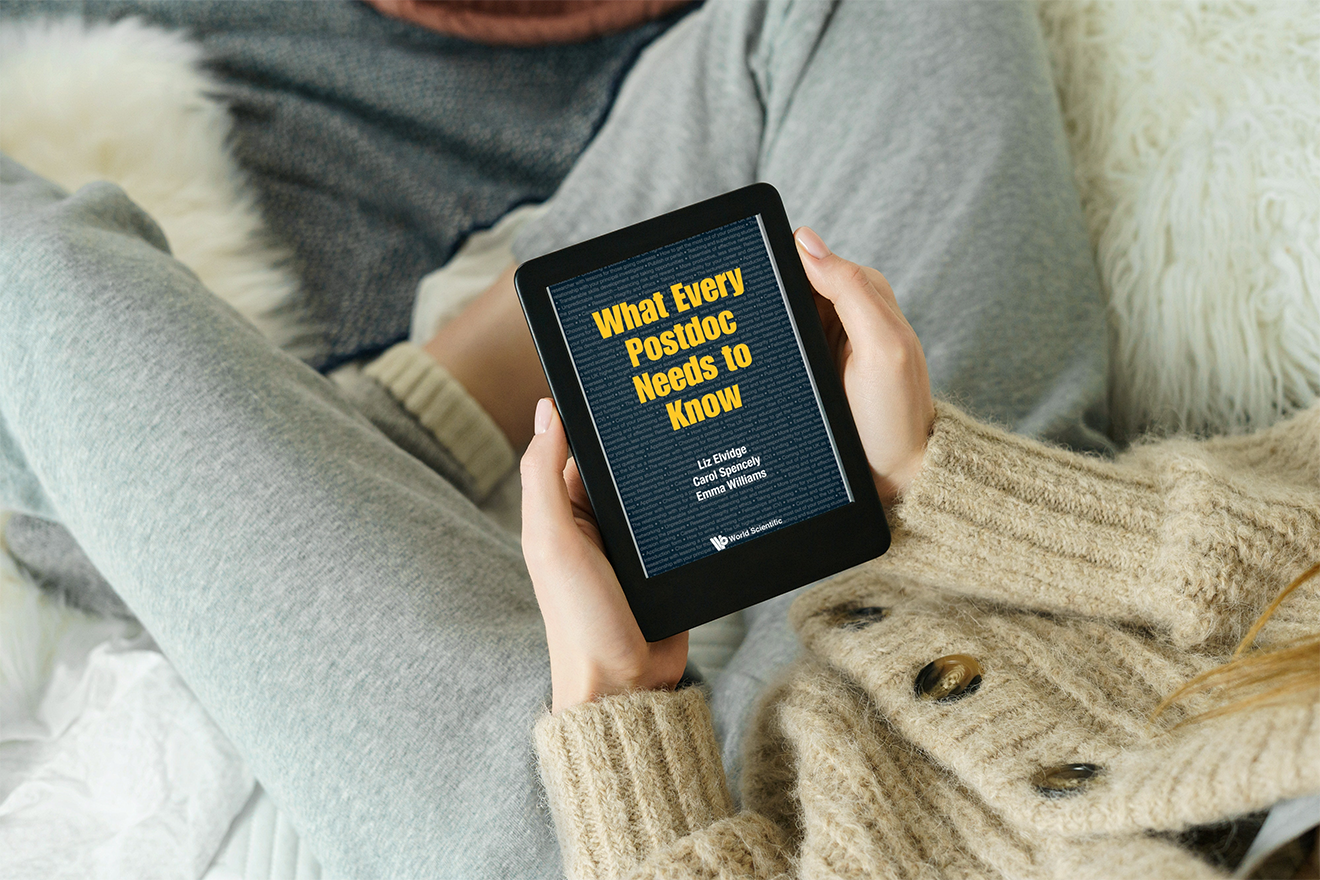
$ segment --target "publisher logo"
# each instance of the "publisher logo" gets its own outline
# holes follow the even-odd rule
[[[718,552],[724,549],[728,546],[730,540],[728,537],[721,535],[717,535],[709,539]]]

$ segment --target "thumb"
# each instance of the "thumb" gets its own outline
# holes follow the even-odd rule
[[[797,230],[794,237],[804,269],[813,288],[833,305],[841,323],[850,337],[867,336],[884,340],[894,332],[902,330],[906,323],[897,312],[892,293],[887,282],[880,274],[833,253],[813,230],[804,226]]]
[[[553,401],[549,398],[542,398],[538,403],[536,412],[534,434],[520,462],[525,543],[529,540],[536,543],[550,536],[557,525],[566,522],[572,524],[572,509],[564,476],[569,453],[567,439]]]

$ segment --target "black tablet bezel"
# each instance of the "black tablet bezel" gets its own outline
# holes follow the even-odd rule
[[[515,286],[592,505],[610,559],[645,638],[654,642],[880,556],[888,548],[890,537],[865,454],[833,361],[779,194],[770,184],[757,183],[526,262],[515,273]],[[810,519],[771,531],[652,577],[646,576],[550,296],[550,286],[758,214],[762,216],[765,232],[837,450],[853,501]]]

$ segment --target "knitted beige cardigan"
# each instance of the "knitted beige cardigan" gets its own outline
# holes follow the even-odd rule
[[[888,555],[809,590],[791,609],[805,651],[790,675],[766,695],[746,747],[742,812],[734,812],[703,695],[698,688],[610,697],[539,719],[535,741],[568,872],[572,877],[831,877],[1197,878],[1226,876],[1172,841],[1176,831],[1261,809],[1283,799],[1320,790],[1320,695],[1308,704],[1278,704],[1176,727],[1197,702],[1150,723],[1150,710],[1190,676],[1222,662],[1264,605],[1320,555],[1320,405],[1256,435],[1206,441],[1172,440],[1140,446],[1114,462],[1074,455],[976,423],[948,405],[939,405],[924,468],[890,518],[894,541]],[[920,673],[931,661],[952,655],[972,657],[981,669],[980,685],[943,700],[923,699]],[[1320,585],[1312,581],[1295,593],[1261,634],[1265,645],[1320,628]],[[1056,784],[1065,765],[1090,765],[1072,772],[1073,786]]]

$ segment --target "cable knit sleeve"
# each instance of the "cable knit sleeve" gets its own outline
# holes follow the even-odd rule
[[[700,689],[689,688],[674,692],[643,691],[602,699],[568,709],[555,716],[546,713],[535,726],[536,746],[568,876],[585,880],[627,877],[730,877],[763,878],[782,876],[788,871],[780,830],[768,820],[751,812],[734,815],[708,710]]]
[[[941,402],[921,473],[889,516],[895,543],[878,565],[953,590],[1030,607],[1110,618],[1165,629],[1183,646],[1215,638],[1235,639],[1272,596],[1320,556],[1320,405],[1257,435],[1206,442],[1174,440],[1146,445],[1114,462],[1070,453],[978,423]]]

